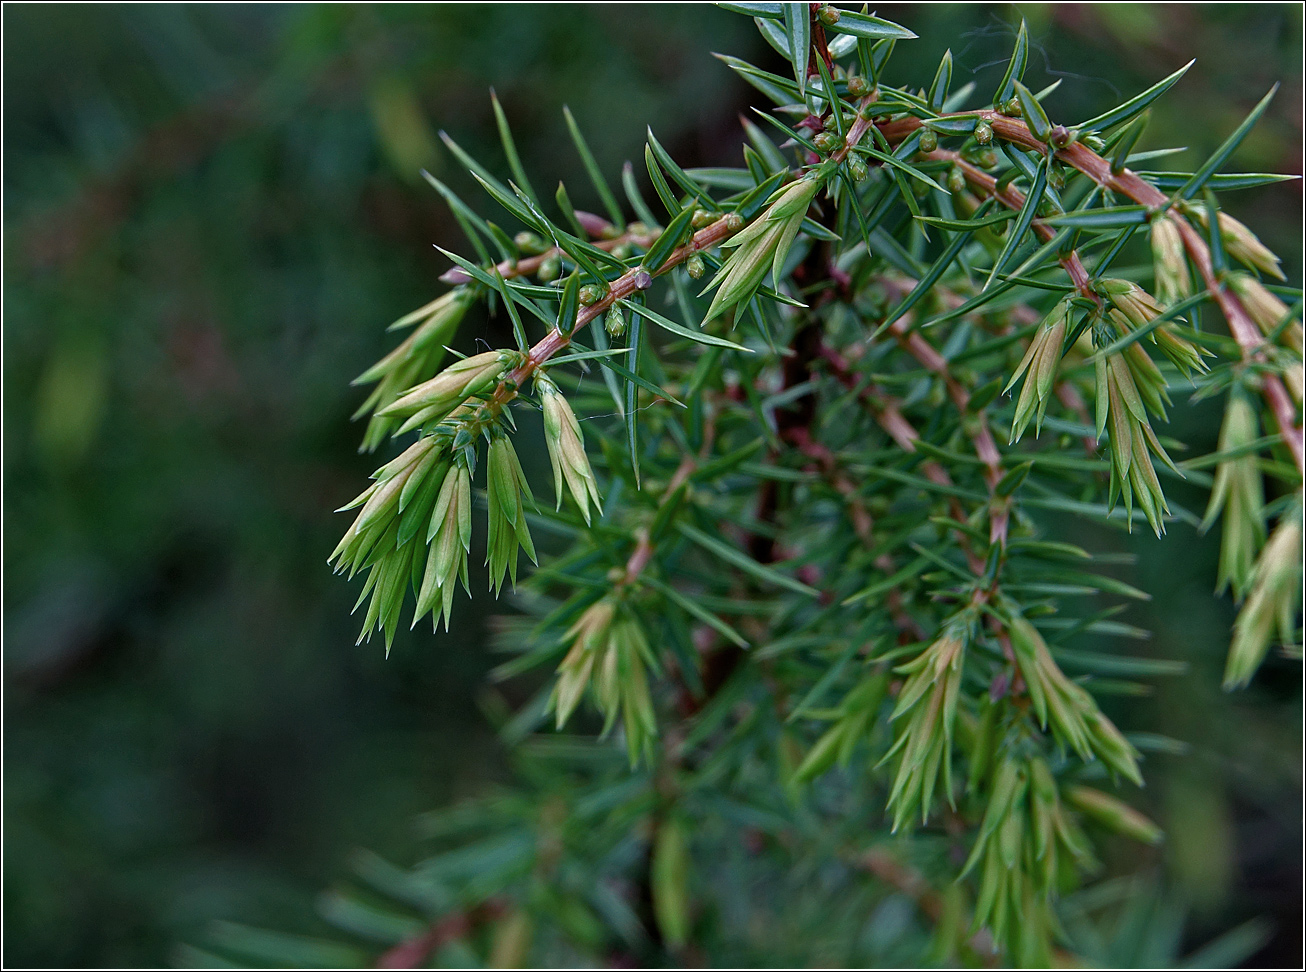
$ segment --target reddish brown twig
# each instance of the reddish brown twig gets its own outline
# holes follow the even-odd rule
[[[423,932],[394,946],[382,954],[375,963],[375,967],[396,969],[425,967],[430,957],[445,945],[469,935],[479,926],[502,917],[508,909],[503,902],[493,899],[468,910],[456,912],[437,920]]]
[[[1055,158],[1086,175],[1100,186],[1137,204],[1159,211],[1171,208],[1172,199],[1127,168],[1113,170],[1109,162],[1080,141],[1061,148],[1048,145],[1034,136],[1023,121],[989,110],[966,113],[968,117],[978,117],[990,125],[995,137],[1044,154],[1052,152]],[[1182,214],[1176,211],[1172,215],[1180,231],[1186,249],[1227,321],[1232,335],[1240,347],[1245,361],[1257,364],[1266,362],[1265,338],[1240,301],[1213,272],[1208,245]],[[1261,379],[1262,391],[1284,441],[1294,458],[1299,474],[1306,473],[1302,427],[1291,397],[1278,376],[1266,373]],[[881,133],[891,142],[900,141],[923,124],[917,117],[894,119],[880,126]]]

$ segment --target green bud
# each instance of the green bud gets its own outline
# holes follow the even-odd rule
[[[1101,137],[1095,134],[1090,134],[1084,136],[1080,139],[1085,146],[1096,153],[1101,153],[1105,148],[1105,142]]]
[[[1150,845],[1160,844],[1164,835],[1158,826],[1136,810],[1104,792],[1086,786],[1074,786],[1067,789],[1066,794],[1068,802],[1102,825],[1120,834]]]
[[[922,132],[919,145],[920,151],[927,153],[935,151],[938,146],[938,138],[936,133],[930,129],[926,129]]]
[[[1153,257],[1153,264],[1158,295],[1162,304],[1169,306],[1191,296],[1191,283],[1186,255],[1179,229],[1170,216],[1162,215],[1152,221],[1150,238]]]
[[[855,185],[864,181],[869,176],[869,172],[866,162],[856,155],[851,155],[848,159],[847,164],[849,177]]]
[[[605,329],[608,335],[614,338],[620,338],[625,334],[627,326],[626,318],[623,309],[618,305],[614,304],[608,311],[605,320]]]
[[[519,351],[487,351],[455,362],[434,378],[412,389],[376,414],[410,417],[400,431],[441,421],[467,400],[490,390],[504,373],[521,362],[522,356]]]
[[[364,439],[363,447],[367,452],[375,449],[398,424],[397,419],[376,414],[394,402],[397,397],[417,380],[435,371],[445,354],[444,347],[452,338],[467,309],[476,299],[467,286],[460,286],[394,322],[388,330],[397,330],[417,324],[416,328],[401,344],[356,379],[353,384],[378,383],[355,415],[355,419],[373,410]]]
[[[991,143],[993,136],[993,131],[991,126],[988,122],[981,120],[976,125],[973,131],[973,138],[980,146],[986,146]]]
[[[1068,679],[1052,657],[1039,631],[1012,606],[1007,630],[1019,670],[1024,680],[1035,713],[1042,727],[1051,726],[1054,735],[1087,760],[1099,755],[1113,770],[1136,782],[1141,780],[1136,764],[1137,754],[1105,716],[1101,714],[1093,698],[1084,688]]]
[[[1300,604],[1302,577],[1302,513],[1300,504],[1281,519],[1261,554],[1256,566],[1251,592],[1236,620],[1225,673],[1224,688],[1231,689],[1247,685],[1263,660],[1277,632],[1279,642],[1290,646],[1296,637],[1296,620]]]
[[[606,651],[609,632],[615,613],[615,602],[608,597],[587,608],[564,636],[572,642],[572,647],[559,666],[558,675],[550,700],[550,707],[556,712],[556,727],[561,730],[578,704],[589,682],[596,658]]]
[[[1267,337],[1277,332],[1284,343],[1299,355],[1303,354],[1303,331],[1301,321],[1295,318],[1289,319],[1289,309],[1286,304],[1263,286],[1257,279],[1248,274],[1234,273],[1228,277],[1230,286],[1243,304],[1249,315]],[[1294,390],[1300,391],[1298,383],[1293,382]]]
[[[623,243],[616,246],[610,251],[613,257],[619,260],[629,259],[633,252],[632,248],[627,244]]]
[[[1252,450],[1219,462],[1206,513],[1200,528],[1205,532],[1223,512],[1224,516],[1217,591],[1231,585],[1236,599],[1240,601],[1248,594],[1254,575],[1256,554],[1265,541],[1264,495],[1258,457]],[[1247,395],[1235,387],[1229,397],[1219,439],[1219,452],[1232,453],[1247,449],[1259,436],[1257,414]]]
[[[1218,215],[1221,239],[1228,254],[1245,265],[1280,280],[1285,279],[1279,265],[1280,259],[1271,251],[1242,223],[1221,210]],[[1205,228],[1209,229],[1209,216],[1205,204],[1191,201],[1185,208],[1185,212],[1192,216]]]
[[[890,718],[891,723],[907,715],[895,742],[884,758],[898,757],[898,767],[887,804],[894,816],[893,827],[895,831],[919,810],[922,822],[929,816],[936,788],[952,803],[951,760],[952,737],[969,625],[965,620],[957,620],[947,626],[936,641],[914,660],[895,669],[897,673],[907,675]]]
[[[867,79],[861,76],[854,75],[847,79],[847,89],[850,96],[857,98],[865,97],[871,90],[871,84]]]
[[[580,288],[578,296],[579,303],[584,306],[592,305],[602,299],[606,292],[598,286],[593,284],[586,284]]]
[[[1009,117],[1021,117],[1022,113],[1022,108],[1018,98],[1011,98],[998,107],[998,111],[1002,114]]]
[[[823,131],[816,134],[812,140],[813,144],[817,150],[823,153],[830,153],[842,143],[836,134],[827,131]]]
[[[966,182],[964,174],[960,167],[954,166],[949,169],[947,180],[947,187],[952,194],[959,194],[965,191],[966,187]]]
[[[1040,430],[1046,407],[1051,398],[1057,370],[1061,358],[1066,329],[1068,305],[1061,301],[1044,321],[1004,390],[1008,391],[1028,368],[1029,374],[1017,403],[1011,438],[1012,443],[1018,442],[1032,418],[1036,417],[1036,431]]]
[[[497,594],[501,588],[506,569],[515,588],[519,545],[535,563],[536,556],[524,513],[523,496],[533,504],[533,498],[515,451],[507,437],[500,435],[491,440],[486,460],[488,523],[487,556],[491,585]]]
[[[1106,296],[1115,309],[1110,312],[1110,319],[1123,332],[1147,325],[1163,313],[1163,309],[1156,299],[1141,288],[1127,281],[1105,277],[1098,282],[1098,290]],[[1174,332],[1175,321],[1168,321],[1151,330],[1150,339],[1187,377],[1194,371],[1203,372],[1208,370],[1200,349]],[[1135,344],[1124,352],[1132,367],[1139,371],[1140,388],[1148,400],[1148,408],[1164,418],[1165,383],[1142,349]]]
[[[536,275],[539,280],[544,283],[548,283],[558,279],[562,271],[562,266],[560,258],[555,254],[546,258],[540,265],[537,270]]]
[[[685,265],[686,271],[692,279],[701,279],[704,275],[706,271],[706,266],[704,261],[700,254],[695,253],[690,256]]]
[[[460,460],[444,479],[433,509],[426,538],[429,549],[413,620],[414,625],[429,611],[433,611],[433,626],[443,614],[446,631],[449,625],[454,588],[459,581],[469,594],[467,558],[470,547],[472,505],[469,467]]]
[[[1164,378],[1136,341],[1123,352],[1096,359],[1098,434],[1108,429],[1112,468],[1109,486],[1109,503],[1113,507],[1117,496],[1123,497],[1127,514],[1131,514],[1135,497],[1142,511],[1158,536],[1164,533],[1163,515],[1170,512],[1151,460],[1154,454],[1174,470],[1173,463],[1160,444],[1148,421],[1149,409],[1164,418],[1164,406],[1167,401]],[[1104,327],[1108,334],[1094,337],[1095,345],[1109,338],[1109,327]]]
[[[543,375],[536,379],[536,389],[539,394],[543,413],[546,443],[552,465],[557,503],[556,508],[560,508],[564,480],[575,502],[580,508],[586,523],[590,522],[590,501],[601,513],[601,502],[595,478],[585,451],[583,435],[573,411],[554,383]]]
[[[610,595],[588,607],[564,637],[572,643],[558,670],[558,678],[548,705],[556,713],[559,730],[565,724],[587,688],[591,688],[598,707],[605,717],[604,733],[610,730],[618,716],[622,716],[632,766],[642,756],[648,756],[657,730],[645,669],[653,663],[653,656],[646,637],[636,619]]]
[[[528,231],[523,231],[516,234],[513,239],[514,243],[521,252],[528,255],[537,255],[550,248],[550,244],[547,243],[536,234]]]
[[[840,21],[840,11],[836,8],[827,4],[820,7],[818,11],[818,17],[822,24],[826,26],[832,26]]]
[[[769,199],[769,207],[747,227],[722,244],[722,248],[734,248],[734,252],[722,266],[709,286],[718,288],[704,320],[708,322],[734,305],[748,302],[770,269],[776,279],[781,276],[784,262],[810,205],[824,182],[817,175],[810,175],[778,188]]]
[[[714,222],[717,216],[713,213],[703,209],[696,209],[691,220],[691,227],[696,230],[704,228]]]

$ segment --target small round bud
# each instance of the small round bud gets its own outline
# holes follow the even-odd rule
[[[537,235],[528,231],[521,231],[514,236],[513,241],[520,251],[529,255],[537,255],[548,249],[548,245]]]
[[[1103,139],[1096,135],[1089,135],[1082,137],[1083,144],[1091,150],[1100,153],[1105,147],[1105,143]]]
[[[744,218],[737,213],[731,213],[726,216],[726,228],[733,233],[741,229],[744,224]]]
[[[926,129],[922,132],[919,145],[920,151],[928,153],[935,151],[938,146],[938,138],[936,133],[930,129]]]
[[[822,24],[826,26],[832,26],[840,21],[840,11],[830,5],[823,5],[818,12],[818,17]]]
[[[605,329],[608,335],[614,338],[619,338],[625,334],[627,326],[625,314],[619,306],[614,305],[608,312],[605,319]]]
[[[976,154],[975,159],[975,163],[982,168],[992,168],[997,165],[998,159],[997,153],[991,149],[987,149]]]
[[[813,143],[817,150],[823,153],[827,153],[832,151],[839,145],[840,141],[837,136],[829,132],[823,132],[817,134],[813,139]]]
[[[1056,148],[1065,148],[1074,142],[1074,134],[1072,133],[1062,125],[1055,125],[1049,134],[1049,140]]]
[[[704,209],[697,209],[691,219],[691,227],[697,230],[705,227],[715,220],[714,214]]]
[[[588,306],[594,304],[604,296],[604,292],[597,286],[593,284],[587,284],[579,289],[579,301],[581,305]]]
[[[1048,184],[1055,190],[1059,191],[1065,188],[1066,182],[1065,172],[1063,168],[1059,166],[1054,166],[1049,175]]]
[[[623,243],[616,246],[610,251],[613,257],[619,260],[624,260],[629,258],[633,254],[629,245]]]
[[[647,270],[640,268],[635,274],[632,282],[635,288],[640,291],[649,289],[652,285],[652,276]]]
[[[866,179],[869,173],[866,163],[859,157],[852,155],[848,161],[848,169],[849,175],[855,185],[860,183]]]
[[[548,283],[558,279],[561,274],[562,268],[560,259],[555,255],[551,255],[544,260],[540,265],[536,274],[537,278],[542,282]]]
[[[629,236],[636,237],[644,237],[650,235],[652,231],[647,225],[640,221],[636,221],[628,224],[626,232]]]
[[[1022,109],[1018,99],[1012,98],[1002,104],[998,109],[1000,113],[1009,117],[1022,117]]]
[[[947,178],[947,187],[951,193],[960,193],[964,191],[966,187],[966,182],[964,174],[960,167],[954,166],[949,171]]]
[[[870,83],[863,76],[852,76],[847,79],[847,89],[850,96],[860,98],[865,96],[870,93],[871,87]]]
[[[986,121],[979,121],[975,127],[973,134],[974,139],[979,145],[984,146],[988,145],[992,141],[993,135],[992,127]]]
[[[691,278],[697,280],[702,278],[706,271],[706,266],[704,260],[697,252],[690,256],[685,265],[686,271]]]

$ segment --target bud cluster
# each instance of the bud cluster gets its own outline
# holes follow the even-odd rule
[[[777,189],[769,199],[769,206],[752,224],[721,245],[735,248],[706,290],[717,289],[704,320],[708,322],[733,307],[748,303],[770,269],[776,281],[780,279],[785,260],[811,204],[823,184],[822,179],[814,173]]]
[[[1267,337],[1278,335],[1280,342],[1300,356],[1303,352],[1303,329],[1301,321],[1290,314],[1288,306],[1251,275],[1237,273],[1229,275],[1230,286],[1241,301],[1252,319]],[[1291,382],[1298,387],[1301,382]]]
[[[499,434],[491,438],[486,460],[488,519],[487,560],[492,585],[497,595],[501,588],[505,571],[509,573],[514,587],[517,579],[518,546],[536,563],[536,555],[532,539],[527,526],[522,496],[534,505],[534,499],[513,446],[505,435]]]
[[[1119,496],[1123,498],[1127,514],[1132,516],[1134,498],[1158,537],[1164,532],[1164,517],[1169,509],[1152,461],[1154,455],[1178,472],[1152,429],[1148,416],[1149,411],[1165,420],[1165,406],[1169,401],[1164,378],[1136,340],[1120,352],[1095,356],[1097,435],[1108,432],[1112,465],[1109,502],[1112,507]],[[1115,335],[1107,328],[1105,335],[1095,334],[1095,343],[1104,344]]]
[[[974,916],[974,929],[987,928],[1020,967],[1051,967],[1052,942],[1060,930],[1052,906],[1065,871],[1090,870],[1096,865],[1085,835],[1061,802],[1058,786],[1044,758],[1009,753],[1001,758],[975,844],[963,870],[963,875],[979,868],[979,887]]]
[[[622,718],[629,758],[633,764],[648,753],[657,731],[646,671],[657,666],[642,627],[625,604],[610,596],[596,602],[586,609],[564,636],[572,645],[558,669],[558,678],[549,701],[559,729],[564,726],[588,688],[605,719],[604,734],[610,732],[618,716]]]
[[[1276,633],[1283,645],[1294,645],[1298,630],[1295,623],[1300,607],[1303,571],[1301,506],[1299,506],[1280,520],[1260,556],[1253,575],[1250,594],[1236,620],[1224,680],[1225,688],[1246,686],[1264,658]]]
[[[1262,243],[1254,233],[1238,220],[1222,211],[1217,214],[1222,243],[1227,253],[1244,265],[1280,280],[1284,279],[1278,256]],[[1209,214],[1205,205],[1201,203],[1189,203],[1185,210],[1209,231]]]
[[[382,413],[406,390],[422,377],[434,371],[444,356],[445,346],[453,337],[467,309],[475,301],[471,289],[465,286],[455,288],[440,297],[394,322],[389,329],[394,330],[416,325],[414,331],[396,348],[353,381],[355,385],[379,382],[355,414],[354,419],[372,411],[362,448],[372,452],[399,424],[397,417]]]
[[[1122,333],[1138,328],[1146,327],[1165,312],[1156,300],[1143,289],[1128,281],[1108,278],[1099,281],[1099,287],[1107,296],[1113,307],[1110,313],[1111,320]],[[1175,326],[1182,321],[1168,320],[1153,327],[1148,335],[1152,343],[1188,378],[1195,372],[1201,373],[1208,370],[1201,351],[1193,344],[1175,333]]]
[[[1017,664],[1040,725],[1046,729],[1050,724],[1054,735],[1088,761],[1099,756],[1109,769],[1137,784],[1142,784],[1137,764],[1138,753],[1107,717],[1102,714],[1092,696],[1081,686],[1067,678],[1053,658],[1040,632],[1025,617],[1013,613],[1007,628]]]
[[[1017,402],[1011,436],[1012,443],[1019,441],[1033,416],[1036,420],[1036,434],[1040,431],[1045,412],[1050,399],[1063,349],[1069,305],[1064,301],[1057,304],[1051,313],[1045,318],[1031,342],[1024,356],[1003,391],[1007,393],[1024,372],[1030,371]]]
[[[506,570],[515,584],[518,545],[534,560],[535,554],[525,518],[523,499],[534,502],[513,448],[491,420],[478,416],[472,400],[487,393],[522,356],[516,351],[491,351],[455,362],[435,377],[407,391],[377,413],[382,417],[409,416],[395,435],[421,426],[426,429],[420,438],[373,475],[374,483],[341,511],[362,507],[329,560],[341,571],[369,570],[358,604],[371,595],[360,641],[374,630],[384,631],[387,647],[391,644],[407,589],[411,585],[416,601],[413,624],[432,611],[434,624],[443,616],[447,630],[455,583],[468,587],[467,559],[471,533],[471,481],[475,438],[482,433],[491,436],[487,453],[488,551],[492,587],[499,590]]]
[[[535,380],[543,414],[545,438],[553,470],[557,509],[561,506],[564,480],[586,523],[590,524],[590,502],[601,513],[601,501],[594,474],[585,451],[583,434],[573,410],[552,380],[540,374]]]
[[[1160,303],[1169,306],[1191,296],[1191,282],[1186,255],[1180,232],[1171,216],[1163,215],[1151,221],[1151,242],[1154,272]]]
[[[1219,566],[1218,591],[1231,585],[1236,599],[1242,601],[1251,585],[1256,555],[1265,540],[1264,494],[1258,460],[1255,451],[1250,447],[1258,437],[1258,422],[1254,408],[1244,392],[1236,390],[1229,397],[1219,440],[1219,451],[1227,456],[1218,465],[1212,490],[1201,528],[1204,532],[1223,513],[1223,530]]]
[[[520,352],[500,350],[484,352],[455,362],[435,377],[409,390],[389,405],[378,411],[379,415],[407,418],[395,433],[397,435],[418,428],[437,424],[450,416],[459,406],[492,390],[504,374],[520,363],[523,357]]]
[[[963,675],[963,662],[971,621],[967,618],[953,621],[940,637],[914,660],[895,669],[897,673],[908,676],[901,688],[890,721],[910,716],[901,727],[897,740],[880,763],[898,756],[898,767],[888,801],[888,807],[894,814],[893,827],[895,831],[919,809],[923,823],[929,813],[936,788],[940,788],[951,804],[953,799],[951,778],[952,744],[958,697]]]

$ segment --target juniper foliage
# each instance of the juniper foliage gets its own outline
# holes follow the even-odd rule
[[[319,945],[334,962],[548,964],[605,959],[741,966],[809,961],[813,941],[837,964],[1105,961],[1095,926],[1102,840],[1162,841],[1161,831],[1129,804],[1149,752],[1174,743],[1109,719],[1100,700],[1183,666],[1133,655],[1115,615],[1123,599],[1147,597],[1056,533],[1065,517],[1125,530],[1222,527],[1221,585],[1240,601],[1225,686],[1246,685],[1272,645],[1301,651],[1302,298],[1252,231],[1220,210],[1219,195],[1284,177],[1221,171],[1272,95],[1192,174],[1140,169],[1158,153],[1132,153],[1150,107],[1184,70],[1090,120],[1052,119],[1022,80],[1030,46],[1023,25],[997,91],[954,86],[949,53],[927,91],[893,86],[893,55],[915,35],[869,13],[817,4],[732,3],[794,67],[789,77],[723,57],[762,97],[738,168],[682,169],[649,131],[644,161],[653,193],[646,199],[630,167],[610,184],[569,113],[565,122],[605,212],[576,211],[563,184],[552,198],[534,191],[496,101],[509,181],[445,141],[497,210],[491,217],[430,176],[472,244],[442,278],[451,289],[394,324],[413,333],[367,372],[365,448],[404,447],[347,509],[361,507],[332,559],[339,570],[363,573],[364,634],[391,640],[411,591],[411,623],[454,613],[475,531],[484,531],[491,586],[514,591],[497,647],[510,655],[497,678],[552,673],[501,729],[522,776],[519,786],[428,819],[438,851],[412,872],[362,857],[357,892],[332,900],[336,923],[372,945]],[[1200,396],[1228,401],[1218,454],[1187,460],[1165,430],[1168,414]],[[468,307],[480,300],[510,320],[517,344],[438,366]],[[913,899],[922,918],[889,946],[861,933],[890,891]],[[1213,485],[1204,519],[1166,497],[1178,479]],[[229,947],[247,954],[308,946],[229,928]],[[513,439],[544,435],[552,471],[522,469]],[[1076,649],[1083,635],[1118,635],[1117,654]],[[526,481],[553,479],[554,503],[536,502]],[[536,560],[535,536],[546,556],[518,583],[520,555]]]

